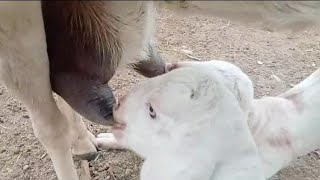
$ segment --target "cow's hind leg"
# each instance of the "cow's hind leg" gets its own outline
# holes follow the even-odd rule
[[[74,165],[71,151],[72,143],[72,129],[66,118],[59,109],[53,97],[49,77],[49,64],[46,46],[45,34],[43,24],[40,1],[8,1],[0,3],[0,78],[9,91],[25,105],[29,113],[32,120],[32,124],[35,135],[44,147],[52,160],[55,170],[59,180],[77,180],[78,178]]]

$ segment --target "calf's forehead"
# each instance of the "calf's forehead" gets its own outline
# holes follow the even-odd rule
[[[191,78],[189,77],[192,77],[196,75],[195,72],[190,72],[189,68],[180,68],[182,69],[178,69],[156,77],[150,78],[145,81],[133,89],[133,92],[137,91],[141,92],[145,92],[156,89],[161,89],[164,87],[168,87],[166,86],[171,85],[185,83],[189,83],[191,82]]]
[[[153,100],[157,100],[152,102],[156,103],[167,104],[176,101],[181,98],[185,100],[182,96],[186,97],[187,93],[191,93],[192,90],[197,89],[200,82],[211,79],[212,83],[216,80],[214,76],[207,72],[203,71],[203,69],[198,67],[186,67],[178,69],[169,72],[163,75],[148,79],[139,85],[135,87],[132,91],[128,93],[130,102],[143,102]]]

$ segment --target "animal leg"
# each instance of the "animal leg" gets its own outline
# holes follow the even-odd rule
[[[89,160],[93,160],[97,155],[97,145],[95,137],[92,133],[88,131],[84,123],[81,118],[81,116],[72,109],[70,105],[65,102],[59,95],[56,101],[59,107],[62,112],[70,123],[71,124],[72,132],[75,134],[71,136],[73,137],[72,152],[75,158],[80,159]]]
[[[79,180],[74,165],[71,151],[72,141],[72,129],[66,118],[59,109],[53,97],[49,76],[49,62],[47,53],[45,35],[40,1],[8,1],[0,3],[0,78],[11,94],[12,94],[25,105],[30,115],[33,129],[36,136],[46,150],[50,157],[59,180]]]

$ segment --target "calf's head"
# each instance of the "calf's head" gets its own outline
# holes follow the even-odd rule
[[[235,97],[224,85],[219,78],[221,76],[215,76],[209,72],[197,67],[189,67],[179,68],[160,76],[148,80],[131,91],[124,98],[120,99],[118,103],[114,108],[114,116],[117,123],[113,128],[113,132],[118,141],[122,144],[129,147],[140,154],[147,154],[155,149],[163,148],[166,145],[172,144],[173,141],[180,141],[175,138],[183,136],[193,136],[192,133],[197,133],[203,128],[205,129],[216,123],[231,123],[222,119],[237,115],[240,120],[243,116],[239,103]],[[239,126],[239,123],[235,123],[234,126]]]
[[[153,156],[166,158],[169,153],[173,158],[178,156],[181,162],[191,157],[195,161],[204,160],[209,163],[212,168],[213,177],[218,179],[225,176],[224,172],[215,167],[220,165],[229,167],[230,163],[235,168],[237,172],[243,172],[242,176],[250,176],[254,174],[262,178],[262,170],[260,160],[252,137],[246,123],[246,107],[240,102],[242,98],[246,98],[246,91],[239,90],[240,85],[232,83],[239,78],[228,77],[224,75],[223,71],[216,71],[215,68],[205,68],[209,66],[213,67],[217,64],[205,64],[201,66],[189,64],[182,67],[177,66],[177,68],[163,75],[148,80],[143,84],[134,89],[123,98],[119,102],[114,108],[114,116],[117,123],[113,128],[113,133],[119,143],[131,149],[142,156],[148,161]],[[240,93],[241,99],[237,98],[239,91]],[[231,67],[229,71],[235,70]]]

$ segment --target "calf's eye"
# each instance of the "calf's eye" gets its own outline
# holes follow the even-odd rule
[[[155,117],[156,119],[156,113],[150,103],[149,108],[149,113],[150,117],[154,119]]]

